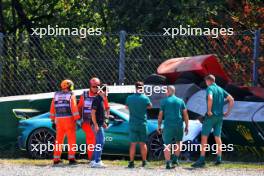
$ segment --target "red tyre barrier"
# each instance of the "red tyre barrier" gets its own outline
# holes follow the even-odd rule
[[[222,68],[215,55],[209,54],[211,55],[204,55],[189,57],[175,58],[167,60],[160,65],[157,69],[157,73],[160,75],[166,76],[169,80],[173,84],[181,74],[185,72],[192,72],[202,77],[203,77],[209,74],[212,74],[216,76],[220,77],[224,80],[230,83],[232,81],[231,80],[227,75]]]

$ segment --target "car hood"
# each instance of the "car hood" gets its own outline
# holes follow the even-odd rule
[[[28,122],[31,122],[42,119],[49,119],[49,113],[43,113],[45,114],[38,115],[34,117],[28,119],[22,120],[20,121],[26,122],[24,121]]]

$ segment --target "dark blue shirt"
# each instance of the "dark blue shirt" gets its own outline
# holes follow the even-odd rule
[[[99,127],[102,126],[103,126],[105,118],[105,114],[104,101],[102,96],[98,95],[94,98],[94,99],[92,103],[92,109],[95,110],[96,110],[96,120]]]

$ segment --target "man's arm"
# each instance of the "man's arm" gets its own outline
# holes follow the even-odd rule
[[[152,108],[152,104],[150,103],[147,107],[147,109],[151,109]]]
[[[99,129],[96,118],[96,110],[94,109],[93,108],[91,112],[92,120],[93,123],[94,125],[96,133]]]
[[[50,116],[52,124],[52,128],[55,130],[56,130],[55,117],[56,114],[55,109],[55,105],[54,100],[53,98],[51,103],[50,110]]]
[[[228,95],[226,99],[227,99],[228,103],[228,108],[227,112],[224,113],[224,115],[225,117],[229,115],[234,105],[234,98],[230,95]]]
[[[71,97],[70,104],[72,115],[75,121],[79,119],[80,119],[79,110],[78,111],[77,101],[75,95],[72,95]]]
[[[158,128],[157,130],[160,134],[162,130],[161,131],[161,126],[164,114],[164,103],[163,98],[160,102],[160,108],[158,118]]]
[[[128,97],[126,98],[125,107],[127,109],[129,109],[128,104],[129,106],[129,103],[128,98],[130,97]]]
[[[207,103],[207,114],[208,116],[212,116],[212,114],[213,116],[212,111],[213,97],[212,94],[208,94]]]
[[[159,111],[158,120],[158,128],[157,130],[160,134],[161,130],[161,126],[162,122],[163,112],[162,110]]]
[[[152,108],[152,104],[149,98],[147,96],[146,99],[147,109],[151,109]]]
[[[82,114],[82,110],[84,103],[84,98],[82,94],[80,97],[80,99],[78,105],[78,109],[80,116]]]
[[[184,109],[183,112],[183,116],[185,124],[185,133],[188,134],[189,124],[189,118],[187,109]]]
[[[55,113],[56,115],[55,109],[54,100],[53,98],[51,103],[50,110],[50,118],[54,124],[55,118]]]
[[[96,111],[98,107],[98,105],[100,102],[99,103],[98,98],[95,98],[92,103],[92,109],[91,113],[92,121],[94,125],[96,133],[99,129],[99,127],[97,123],[96,116]]]
[[[105,96],[103,99],[105,109],[106,113],[106,117],[107,119],[110,115],[110,108],[108,100],[109,99]]]

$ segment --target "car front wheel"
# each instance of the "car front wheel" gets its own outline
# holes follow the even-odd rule
[[[156,132],[152,133],[149,137],[148,142],[148,156],[149,160],[163,160],[164,158],[164,152],[163,154],[164,147],[163,142],[162,135],[157,133],[158,132]]]
[[[53,153],[53,149],[55,140],[55,133],[51,130],[47,128],[39,128],[32,132],[33,133],[29,136],[27,144],[27,150],[31,158],[38,159],[43,159],[52,158]]]

